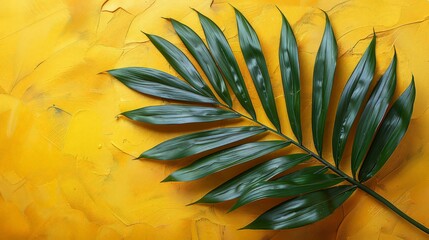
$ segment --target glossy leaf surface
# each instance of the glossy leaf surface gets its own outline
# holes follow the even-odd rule
[[[232,101],[226,85],[220,72],[209,51],[203,41],[192,29],[185,25],[173,19],[170,19],[175,30],[178,35],[189,51],[192,55],[197,61],[207,77],[216,92],[221,98],[228,106],[232,106]]]
[[[204,197],[197,201],[197,203],[214,203],[221,202],[233,199],[239,197],[247,188],[249,186],[257,182],[267,180],[275,176],[280,173],[289,169],[309,159],[311,157],[306,154],[292,154],[290,155],[276,158],[260,164],[246,171],[231,179],[209,192]]]
[[[270,78],[265,60],[258,37],[254,29],[243,15],[235,8],[236,19],[238,28],[240,46],[249,71],[254,83],[263,107],[268,117],[277,130],[281,131],[280,123],[278,115]]]
[[[171,43],[163,38],[155,35],[147,34],[146,35],[149,39],[165,58],[172,67],[190,84],[196,89],[206,96],[211,97],[215,97],[210,89],[205,83],[201,76],[190,61],[182,51]]]
[[[181,80],[167,73],[155,69],[134,67],[128,67],[130,68],[125,68],[110,70],[107,72],[128,87],[136,91],[149,95],[172,100],[205,103],[216,103],[216,99],[202,95],[195,89]]]
[[[296,178],[301,178],[299,177],[306,176],[312,174],[323,174],[329,170],[326,167],[322,166],[313,166],[309,167],[306,167],[293,172],[285,175],[275,180],[278,181],[292,181]]]
[[[281,12],[282,18],[282,25],[280,41],[279,54],[280,67],[285,98],[288,116],[292,130],[299,143],[302,143],[302,136],[300,110],[300,77],[298,55],[298,51],[295,37],[291,28],[285,16]]]
[[[252,102],[236,59],[224,35],[218,26],[211,20],[205,16],[198,12],[198,15],[205,34],[206,40],[214,59],[225,78],[228,82],[231,88],[235,94],[240,103],[252,117],[252,118],[256,119],[256,114],[252,104]]]
[[[365,107],[361,117],[358,123],[355,138],[353,145],[351,161],[352,173],[354,178],[370,146],[378,128],[379,127],[386,112],[395,90],[396,84],[396,52],[392,61],[386,71],[377,83]]]
[[[264,213],[251,223],[243,229],[287,229],[301,227],[318,221],[328,216],[346,200],[347,200],[354,191],[356,187],[344,185],[310,193],[288,200],[278,205]]]
[[[275,181],[264,181],[258,182],[252,185],[242,194],[238,200],[230,210],[233,210],[249,203],[259,200],[267,198],[284,198],[319,190],[329,187],[333,186],[343,181],[344,179],[336,175],[332,174],[310,174],[306,175],[302,175],[288,181],[284,181],[279,180]]]
[[[250,126],[248,127],[221,128],[213,130],[198,132],[177,137],[164,142],[145,152],[140,155],[139,158],[145,158],[161,160],[172,160],[190,156],[236,142],[250,137],[266,131],[263,127]]]
[[[319,155],[322,156],[324,129],[325,131],[326,119],[330,100],[336,66],[336,62],[338,50],[336,41],[330,21],[326,13],[325,12],[326,23],[323,37],[316,57],[313,74],[312,105],[312,129],[314,145]]]
[[[209,155],[197,160],[191,164],[174,172],[163,181],[189,181],[201,178],[214,173],[231,167],[257,158],[287,146],[291,143],[283,141],[263,141],[261,142],[253,142],[226,149]]]
[[[416,92],[415,91],[414,76],[409,86],[395,102],[383,121],[375,137],[367,155],[359,172],[359,178],[362,182],[368,180],[380,170],[394,151],[404,135],[407,129],[411,119],[415,97]]]
[[[151,106],[129,111],[123,113],[121,114],[133,120],[146,123],[162,125],[167,124],[175,125],[176,124],[183,124],[194,123],[211,122],[216,121],[237,118],[241,116],[234,112],[227,110],[219,108],[188,105],[170,104],[169,105]]]
[[[337,168],[342,157],[350,130],[353,124],[373,78],[375,67],[375,34],[373,39],[348,80],[341,95],[336,114],[333,133],[332,142],[334,160]]]

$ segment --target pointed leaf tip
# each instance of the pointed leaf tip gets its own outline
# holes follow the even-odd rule
[[[396,55],[395,53],[389,66],[385,72],[380,78],[373,90],[366,104],[358,123],[356,133],[353,144],[351,161],[352,173],[354,178],[356,178],[356,174],[367,152],[370,147],[377,130],[382,122],[394,93],[396,86]]]
[[[243,127],[237,127],[221,128],[213,130],[203,131],[184,135],[165,141],[146,151],[142,154],[145,158],[161,160],[173,160],[187,157],[228,145],[251,137],[259,134],[265,131],[265,128],[250,126],[245,126]]]
[[[206,203],[212,203],[221,202],[233,199],[238,197],[251,185],[260,181],[266,181],[279,174],[309,159],[311,156],[304,154],[291,154],[286,156],[275,158],[265,162],[257,165],[248,170],[225,182],[208,193],[198,201]]]
[[[171,175],[168,176],[164,179],[161,181],[161,183],[166,182],[171,182],[178,181]]]
[[[236,59],[228,42],[222,31],[213,21],[202,14],[198,13],[199,17],[209,48],[216,63],[218,67],[221,72],[236,96],[238,100],[245,110],[251,115],[253,119],[256,119],[256,113],[253,106],[250,96]]]
[[[341,95],[336,114],[332,139],[332,148],[335,164],[338,167],[342,158],[350,131],[363,102],[368,90],[374,75],[376,61],[375,50],[375,46],[376,36],[374,35],[368,47],[355,68],[345,86]]]
[[[415,90],[414,77],[413,75],[411,82],[407,88],[395,102],[387,114],[375,136],[372,144],[366,156],[359,173],[359,180],[363,182],[368,180],[372,177],[382,168],[399,144],[406,132],[410,123],[412,115],[416,92]]]
[[[190,181],[198,179],[229,168],[252,160],[263,156],[287,146],[290,145],[290,142],[280,141],[262,141],[258,142],[252,142],[248,143],[225,149],[201,158],[187,166],[180,169],[170,174],[178,181]]]
[[[314,66],[313,79],[312,108],[312,126],[313,140],[316,150],[320,156],[322,156],[323,148],[323,140],[327,116],[335,73],[338,50],[334,33],[329,21],[327,14],[325,13],[326,18],[325,29],[319,49],[316,58]]]
[[[254,29],[242,13],[238,10],[234,8],[235,10],[239,41],[241,50],[246,63],[247,67],[256,89],[263,108],[270,121],[271,121],[278,131],[281,131],[280,122],[277,111],[276,104],[267,65],[263,54],[259,39]]]
[[[230,96],[229,91],[225,83],[222,75],[219,69],[210,52],[201,38],[188,26],[177,21],[172,19],[171,21],[174,28],[179,37],[182,41],[193,57],[195,58],[210,82],[216,92],[221,98],[228,106],[232,107],[232,101]]]
[[[287,111],[291,128],[295,136],[299,143],[302,143],[301,116],[300,115],[301,111],[300,106],[300,70],[298,56],[298,50],[296,40],[291,27],[283,13],[280,11],[282,18],[282,22],[279,51],[279,58],[282,82]]]
[[[170,42],[163,38],[159,36],[147,34],[149,39],[152,43],[164,57],[175,71],[181,75],[186,81],[196,89],[203,95],[211,98],[216,99],[209,87],[206,84],[200,74],[192,63],[189,59],[180,49]]]
[[[238,118],[241,116],[234,112],[224,109],[216,107],[208,107],[188,105],[174,104],[168,104],[170,105],[151,106],[120,113],[124,116],[135,121],[147,123],[151,124],[164,125],[172,125],[196,123],[212,122],[230,119]]]
[[[173,100],[190,102],[209,103],[216,103],[213,98],[202,95],[194,88],[176,77],[164,72],[155,69],[136,67],[129,67],[125,68],[115,69],[108,71],[110,75],[114,77],[128,87],[138,92],[149,95],[162,98]]]
[[[272,208],[261,215],[258,218],[248,225],[243,228],[247,229],[268,229],[275,230],[297,228],[316,222],[330,215],[349,198],[356,188],[355,186],[341,185],[343,186],[338,186],[305,194],[286,201]]]

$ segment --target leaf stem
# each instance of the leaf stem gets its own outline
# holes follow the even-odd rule
[[[347,181],[361,190],[373,197],[380,202],[404,219],[419,229],[429,235],[429,228],[428,228],[412,218],[398,208],[388,200],[376,192],[365,185],[357,181],[353,178],[342,171],[320,156],[303,145],[287,136],[280,131],[274,129],[267,126],[256,119],[249,117],[222,103],[219,103],[219,105],[232,111],[238,114],[242,117],[259,125],[266,128],[269,131],[291,142],[292,144],[306,152],[314,158],[338,175],[342,177]]]

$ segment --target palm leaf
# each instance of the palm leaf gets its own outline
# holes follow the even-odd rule
[[[306,154],[293,154],[277,158],[271,160],[260,164],[244,172],[231,179],[209,192],[204,197],[197,201],[199,203],[212,203],[221,202],[233,199],[241,196],[244,191],[251,185],[258,182],[268,180],[273,177],[309,159],[311,157]]]
[[[390,101],[393,95],[396,84],[396,52],[390,65],[384,74],[377,83],[366,105],[358,124],[355,139],[353,145],[351,162],[352,164],[352,173],[354,177],[366,154],[372,142],[372,140],[387,110]]]
[[[141,154],[139,158],[145,158],[161,160],[172,160],[187,157],[233,143],[250,137],[266,131],[263,127],[252,126],[250,127],[220,128],[218,129],[194,133],[178,137],[164,142]]]
[[[269,75],[267,67],[258,38],[255,31],[245,17],[236,9],[235,9],[237,25],[238,25],[239,39],[241,49],[249,71],[254,83],[263,106],[268,117],[278,131],[281,131],[280,123],[275,102]]]
[[[250,224],[243,228],[252,229],[284,229],[300,227],[316,222],[328,216],[338,207],[354,192],[355,188],[354,186],[339,186],[332,188],[318,191],[306,194],[292,199],[280,204],[269,210],[263,214]]]
[[[237,118],[241,116],[234,112],[224,109],[214,107],[198,106],[187,105],[173,104],[168,105],[154,106],[146,107],[125,112],[121,113],[123,115],[131,119],[136,121],[160,125],[171,124],[182,124],[195,123],[210,122],[223,120]]]
[[[381,125],[377,133],[361,168],[359,174],[359,179],[362,181],[366,181],[377,173],[385,163],[396,148],[406,131],[410,122],[415,98],[415,91],[414,76],[409,86],[391,108]]]
[[[414,80],[386,114],[395,88],[396,56],[373,90],[369,100],[365,101],[375,70],[375,35],[344,87],[337,107],[332,139],[334,164],[321,156],[328,109],[333,84],[336,67],[337,47],[333,29],[327,14],[324,34],[316,58],[313,76],[312,123],[313,141],[316,149],[315,153],[302,143],[300,96],[300,78],[297,43],[292,28],[283,14],[279,50],[279,64],[281,72],[286,108],[292,131],[297,141],[287,134],[282,133],[271,82],[259,39],[253,27],[239,11],[235,10],[240,47],[264,110],[275,129],[258,121],[244,79],[234,55],[220,28],[210,19],[197,11],[208,47],[194,31],[178,21],[170,19],[176,32],[208,78],[210,84],[225,104],[217,100],[204,80],[181,50],[162,38],[154,35],[147,35],[166,58],[170,65],[185,79],[187,83],[169,74],[150,68],[127,68],[111,70],[109,73],[130,88],[145,94],[171,100],[191,102],[189,105],[173,104],[146,107],[122,113],[132,120],[158,125],[171,124],[188,124],[217,121],[223,121],[234,118],[250,121],[252,126],[224,127],[186,134],[166,141],[143,153],[140,157],[161,160],[170,160],[189,157],[199,154],[204,156],[168,175],[163,181],[190,181],[199,179],[270,154],[275,156],[279,150],[291,145],[300,152],[275,157],[240,173],[211,190],[196,203],[215,203],[238,199],[232,209],[265,198],[290,198],[264,213],[246,227],[252,229],[282,229],[300,227],[320,220],[331,214],[358,189],[366,193],[424,232],[429,233],[429,229],[417,222],[363,183],[376,174],[387,161],[403,137],[410,122],[415,95]],[[351,164],[353,178],[339,167],[353,123],[357,122],[358,132],[354,138]],[[251,117],[245,115],[232,108],[230,96],[223,79],[227,82],[238,100]],[[273,135],[280,140],[254,141],[249,139],[264,132]],[[310,163],[311,159],[319,163],[296,170],[300,163]],[[357,114],[364,105],[362,116]],[[354,178],[358,173],[359,181]],[[347,184],[341,185],[344,180]]]
[[[202,40],[192,29],[185,25],[173,19],[170,19],[174,28],[176,32],[180,38],[192,55],[197,61],[206,75],[211,84],[217,93],[228,106],[232,107],[232,101],[226,85],[221,74],[214,61],[211,54]]]
[[[347,139],[358,112],[367,92],[375,71],[375,41],[376,39],[375,34],[370,44],[354,70],[349,79],[341,95],[336,114],[332,143],[334,160],[337,167],[339,166],[346,144]]]
[[[283,13],[281,13],[282,17],[282,26],[280,39],[279,58],[284,93],[290,125],[299,143],[302,143],[302,137],[300,117],[300,76],[297,45],[296,40],[291,27]]]
[[[288,181],[283,180],[273,181],[258,182],[249,187],[241,196],[231,209],[232,210],[236,209],[242,206],[257,200],[268,198],[283,198],[293,196],[310,192],[329,187],[336,185],[344,180],[343,179],[334,174],[310,174],[306,175],[302,175],[298,178],[295,178]]]
[[[196,89],[206,96],[211,97],[215,97],[210,89],[206,84],[199,73],[190,61],[182,51],[168,41],[158,36],[153,35],[145,33],[146,35],[167,60],[172,67],[188,82]]]
[[[322,155],[323,138],[326,120],[333,83],[336,65],[337,51],[337,46],[333,30],[328,17],[326,13],[325,14],[326,24],[324,34],[316,57],[314,69],[313,80],[312,109],[312,130],[314,143],[316,150],[321,157]]]
[[[217,103],[213,98],[205,96],[192,87],[188,85],[179,79],[167,73],[155,69],[131,67],[129,68],[125,68],[110,70],[107,72],[120,81],[128,87],[136,91],[149,95],[172,100],[205,103]]]
[[[263,141],[261,142],[252,142],[226,149],[199,159],[193,163],[172,173],[165,179],[162,181],[189,181],[201,178],[211,174],[231,167],[257,158],[287,146],[290,145],[290,142],[280,141]]]
[[[202,26],[204,31],[205,37],[213,57],[215,60],[217,65],[227,81],[240,103],[253,118],[256,119],[256,114],[242,75],[239,68],[238,64],[228,43],[224,35],[218,26],[211,20],[202,14],[197,12]]]

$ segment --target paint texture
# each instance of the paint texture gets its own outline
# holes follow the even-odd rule
[[[137,94],[103,72],[115,68],[133,66],[147,66],[176,74],[141,31],[163,36],[184,50],[170,23],[160,17],[171,17],[193,27],[201,37],[203,32],[192,6],[218,23],[230,42],[245,78],[260,121],[270,124],[264,113],[239,50],[234,12],[229,2],[244,14],[259,35],[269,70],[284,133],[293,136],[287,118],[278,65],[278,52],[281,18],[276,5],[285,13],[295,33],[300,54],[302,107],[303,143],[311,147],[311,92],[313,64],[324,29],[324,16],[320,8],[328,13],[338,42],[339,56],[330,109],[328,115],[324,156],[332,160],[330,136],[340,90],[369,43],[374,28],[377,35],[377,57],[376,80],[384,72],[392,58],[395,45],[398,56],[398,83],[394,99],[407,87],[414,73],[417,92],[415,108],[408,132],[388,163],[368,185],[419,221],[429,227],[429,173],[429,111],[429,43],[429,0],[319,0],[303,1],[259,0],[255,1],[189,0],[172,1],[165,0],[16,0],[2,2],[0,14],[0,239],[190,239],[194,240],[219,239],[275,240],[286,239],[429,239],[422,233],[373,199],[358,191],[334,214],[320,222],[303,228],[284,231],[262,231],[238,230],[277,201],[259,201],[226,215],[233,202],[214,205],[185,205],[197,200],[241,168],[188,183],[159,183],[172,172],[190,161],[163,163],[146,160],[131,160],[142,152],[165,140],[191,131],[182,127],[157,127],[137,124],[117,115],[122,112],[145,106],[163,104],[161,100]],[[350,170],[351,146],[345,152],[341,167]],[[207,125],[190,128],[202,130]],[[240,106],[234,97],[234,106]]]

